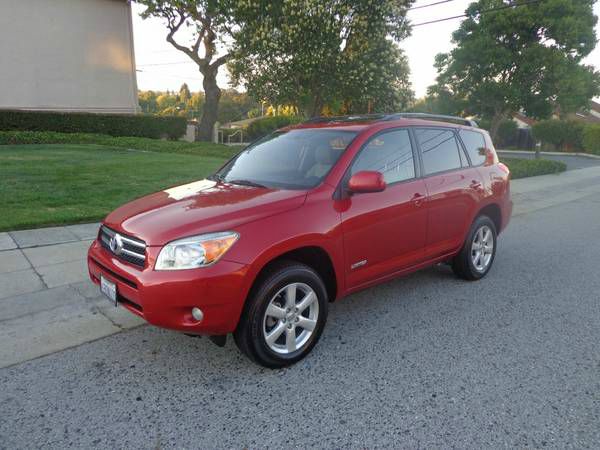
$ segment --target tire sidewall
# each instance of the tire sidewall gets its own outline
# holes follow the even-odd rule
[[[281,270],[263,284],[254,297],[254,304],[247,319],[250,321],[250,337],[257,357],[268,365],[278,367],[288,365],[298,361],[308,354],[317,342],[322,332],[326,322],[328,301],[325,285],[317,274],[310,267],[295,265]],[[286,285],[296,282],[304,283],[311,287],[316,294],[319,305],[319,314],[316,327],[306,344],[300,349],[290,354],[279,354],[270,349],[264,338],[263,331],[263,321],[266,310],[273,296]]]

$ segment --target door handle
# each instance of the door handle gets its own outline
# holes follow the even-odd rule
[[[422,194],[418,193],[415,193],[412,198],[411,201],[416,207],[420,207],[423,203],[425,199],[425,198]]]
[[[481,189],[482,188],[482,184],[479,182],[475,180],[473,180],[470,185],[471,188],[477,190]]]

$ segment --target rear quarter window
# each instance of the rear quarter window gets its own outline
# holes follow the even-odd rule
[[[486,159],[485,149],[486,147],[484,135],[478,132],[466,130],[460,130],[459,133],[460,137],[464,144],[471,161],[472,165],[477,166],[484,164]]]

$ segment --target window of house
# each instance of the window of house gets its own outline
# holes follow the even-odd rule
[[[416,128],[415,134],[421,148],[424,170],[426,174],[432,174],[449,170],[461,168],[462,167],[459,147],[454,132],[451,130],[439,128],[424,129]]]
[[[363,149],[354,163],[351,170],[352,174],[362,171],[377,171],[382,173],[387,184],[390,184],[411,179],[415,177],[415,170],[413,152],[408,130],[403,129],[382,133],[372,138]]]

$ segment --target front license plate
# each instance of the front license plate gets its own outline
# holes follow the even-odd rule
[[[117,307],[117,291],[116,284],[108,280],[101,276],[100,279],[101,282],[100,285],[101,292],[107,296]]]

